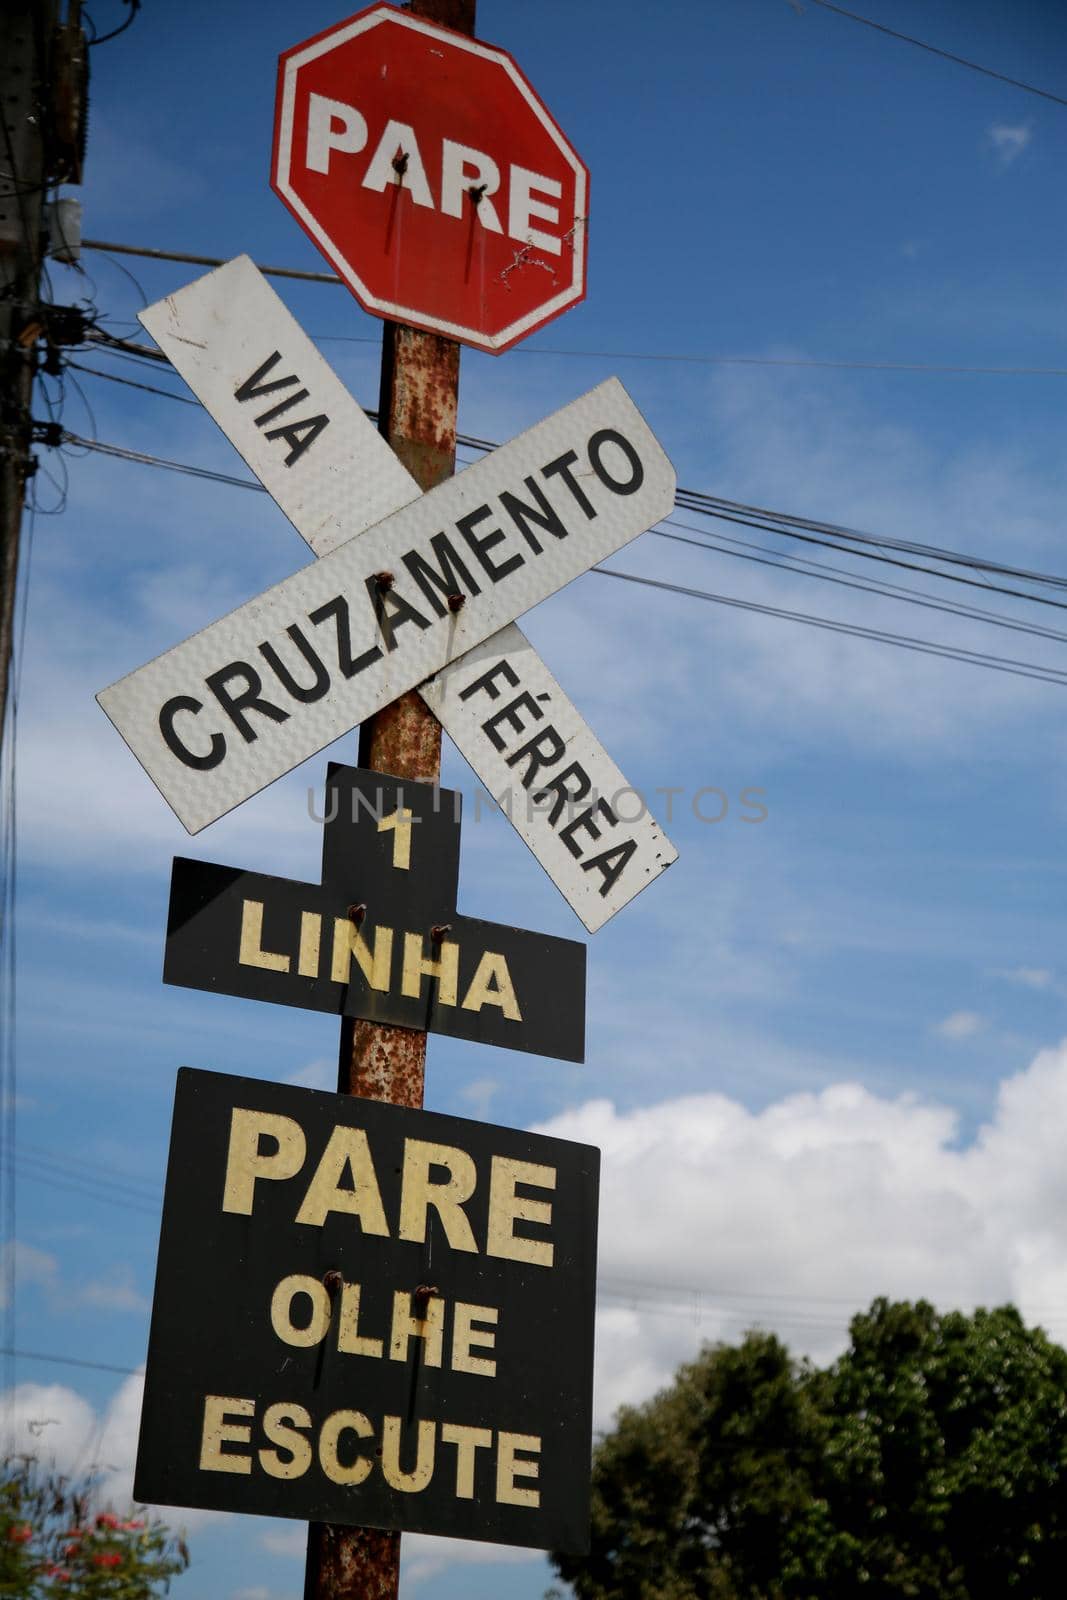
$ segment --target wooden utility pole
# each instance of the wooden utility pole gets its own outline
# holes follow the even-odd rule
[[[0,8],[0,338],[0,654],[0,743],[5,725],[14,630],[14,618],[22,512],[26,482],[31,473],[31,399],[35,367],[36,336],[32,331],[33,313],[39,301],[46,177],[45,124],[49,61],[55,18],[55,5],[37,0],[7,0]]]
[[[49,184],[81,181],[88,68],[86,43],[80,21],[80,0],[67,0],[65,22],[58,22],[59,0],[4,0],[0,7],[0,743],[5,725],[14,637],[14,617],[25,484],[33,472],[31,403],[39,340],[52,344],[47,314],[40,305],[41,267],[47,250],[46,201]]]
[[[454,340],[387,321],[384,326],[379,411],[379,429],[425,493],[454,473],[460,346]],[[392,1600],[398,1593],[400,1533],[396,1531],[311,1523],[309,1531],[304,1600]],[[338,1091],[415,1108],[423,1106],[427,1033],[347,1018],[341,1024]],[[359,766],[420,782],[437,782],[440,776],[441,726],[416,691],[409,691],[362,726],[359,739]],[[411,0],[411,13],[473,36],[476,0]]]

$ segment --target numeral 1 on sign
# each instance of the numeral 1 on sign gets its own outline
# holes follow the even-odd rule
[[[401,808],[378,821],[378,832],[394,831],[393,850],[393,867],[402,870],[409,870],[411,863],[412,812],[407,808]]]

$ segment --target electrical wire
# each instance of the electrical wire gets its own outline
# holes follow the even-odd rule
[[[104,347],[108,352],[117,351],[151,364],[161,364],[171,365],[167,357],[160,351],[139,341],[126,339],[112,334],[98,323],[86,330],[86,341]]]
[[[621,361],[661,362],[679,364],[863,371],[911,374],[1033,377],[1032,376],[1067,377],[1067,368],[1026,366],[996,366],[907,362],[880,362],[828,359],[583,349],[523,344],[514,352],[521,355]],[[81,246],[113,254],[127,254],[152,259],[218,268],[226,264],[226,259],[85,239]],[[267,276],[343,286],[345,281],[334,274],[296,270],[256,264],[258,270]],[[380,336],[339,335],[324,333],[311,335],[317,342],[380,344]],[[138,350],[151,359],[167,361],[165,356],[145,345],[137,345]]]
[[[80,1182],[74,1176],[64,1177],[47,1170],[35,1171],[32,1165],[17,1156],[13,1165],[20,1180],[46,1184],[50,1191],[56,1190],[76,1195],[83,1199],[89,1199],[116,1205],[125,1210],[158,1217],[160,1208],[159,1202],[149,1204],[122,1194],[112,1195],[92,1185]]]
[[[718,520],[775,534],[858,558],[923,574],[965,586],[1058,609],[1067,609],[1067,602],[979,579],[964,576],[955,572],[942,572],[927,564],[906,561],[901,558],[878,553],[868,548],[853,548],[780,526],[742,516],[732,515],[725,510],[709,511],[704,514]],[[1061,580],[1048,574],[1039,580],[1052,587],[1059,587]],[[931,558],[945,560],[949,558],[935,555],[931,550]],[[687,509],[700,511],[699,507],[687,505]],[[971,565],[969,558],[963,565]]]
[[[946,599],[938,600],[927,592],[852,573],[845,569],[795,556],[774,560],[782,553],[742,540],[668,519],[664,527],[689,529],[702,535],[700,539],[689,539],[661,528],[654,530],[658,535],[692,547],[708,550],[807,576],[943,612],[1067,644],[1067,633],[995,612]],[[742,547],[738,549],[723,548],[723,544]],[[758,550],[760,555],[743,553]]]
[[[1067,99],[1051,92],[987,67],[889,27],[874,20],[846,9],[830,0],[810,0],[815,5],[893,38],[981,74],[1063,106],[1067,106]]]
[[[256,492],[267,492],[258,481],[233,476],[189,464],[177,462],[96,440],[88,440],[72,433],[64,433],[64,443],[73,444],[110,457],[167,470]]]
[[[599,574],[706,601],[794,621],[822,629],[989,669],[1060,685],[1067,684],[1067,673],[1033,662],[1004,657],[868,626],[809,614],[622,572],[598,566],[591,569]],[[167,470],[256,492],[267,492],[257,480],[237,477],[109,444],[64,434],[65,440],[111,457]],[[1048,604],[1061,605],[1040,596],[1022,596]],[[1049,577],[1050,583],[1063,581]]]
[[[68,360],[67,366],[91,376],[146,392],[193,406],[199,406],[200,402],[193,398],[112,373],[108,373],[72,360]]]
[[[867,533],[841,525],[818,521],[729,500],[700,491],[679,487],[675,502],[683,509],[738,522],[769,532],[781,533],[786,529],[805,530],[844,539],[859,545],[887,548],[922,555],[941,562],[1018,578],[1047,586],[1067,587],[1067,578],[1045,573],[1038,573],[939,547]],[[457,444],[485,452],[500,448],[495,442],[459,433]],[[128,342],[107,339],[104,346],[110,354],[112,345],[121,346],[127,355],[131,351]],[[195,404],[199,401],[158,389],[160,396]],[[142,345],[139,350],[165,362],[162,352],[152,352]],[[228,480],[250,487],[262,487],[249,480]],[[115,375],[96,373],[115,382],[125,381]],[[1038,598],[1020,591],[1015,597],[1029,599]],[[824,548],[843,550],[840,545],[824,544]],[[376,421],[377,412],[367,410],[366,414]],[[915,568],[929,574],[933,569]],[[933,572],[934,576],[945,577],[950,575]],[[816,538],[804,542],[820,543]],[[183,470],[177,463],[174,470]],[[133,380],[124,380],[134,386]]]
[[[741,356],[731,355],[580,349],[523,344],[511,352],[528,356],[545,356],[618,361],[662,362],[679,364],[888,372],[939,375],[1030,376],[1067,377],[1067,368],[1018,366],[985,366],[953,364],[870,362],[831,359]],[[318,343],[378,343],[374,337],[318,333],[310,335]]]
[[[1067,576],[1040,573],[941,547],[884,535],[874,535],[843,525],[819,521],[724,499],[699,491],[682,488],[677,491],[678,504],[685,509],[700,511],[724,511],[735,515],[742,514],[871,546],[876,546],[919,555],[945,563],[965,566],[1044,585],[1067,588]]]
[[[95,35],[87,41],[91,48],[109,42],[124,33],[133,23],[140,9],[141,0],[123,0],[123,3],[130,7],[130,14],[122,24],[103,35]]]
[[[683,509],[832,550],[1011,597],[1067,610],[1066,602],[982,581],[877,553],[877,547],[920,553],[937,562],[1018,577],[1030,582],[1056,588],[1067,588],[1067,579],[1055,574],[1039,573],[944,548],[869,534],[833,524],[748,506],[684,488],[677,489],[676,504]],[[107,454],[256,491],[267,492],[257,480],[241,478],[96,441],[86,441],[72,434],[69,442]],[[499,448],[495,443],[464,435],[456,436],[459,444],[485,452]],[[857,549],[806,533],[801,529],[816,530],[853,542]],[[160,396],[182,400],[186,398],[159,389]],[[146,387],[109,374],[112,381]],[[375,411],[366,414],[376,420]]]
[[[159,1188],[129,1180],[110,1178],[97,1166],[82,1162],[79,1168],[73,1167],[65,1154],[62,1160],[23,1143],[19,1144],[15,1159],[22,1177],[31,1181],[47,1182],[51,1186],[77,1190],[91,1198],[158,1214],[160,1203]]]
[[[1024,662],[883,630],[800,612],[608,568],[597,566],[590,570],[600,575],[708,602],[797,622],[845,635],[889,644],[899,648],[941,657],[1062,686],[1067,686],[1067,671],[1042,667],[1039,663]]]
[[[128,1375],[138,1375],[141,1369],[128,1367],[34,1350],[18,1349],[6,1345],[0,1348],[0,1353],[7,1357],[43,1362]]]

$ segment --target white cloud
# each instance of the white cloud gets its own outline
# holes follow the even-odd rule
[[[796,1351],[826,1362],[844,1346],[849,1318],[879,1294],[902,1299],[928,1298],[944,1308],[1012,1302],[1061,1341],[1067,1336],[1067,1169],[1062,1158],[1062,1130],[1067,1122],[1067,1039],[1001,1083],[991,1117],[965,1146],[953,1108],[911,1095],[879,1095],[855,1082],[785,1095],[756,1112],[723,1093],[703,1092],[623,1111],[606,1099],[588,1101],[540,1126],[541,1132],[598,1145],[603,1157],[595,1405],[597,1427],[606,1427],[619,1404],[648,1398],[705,1340],[736,1340],[748,1326],[772,1328]],[[140,1376],[126,1381],[101,1415],[73,1390],[29,1383],[0,1398],[0,1416],[10,1402],[15,1432],[4,1444],[27,1444],[68,1472],[96,1464],[103,1476],[103,1495],[120,1506],[129,1498],[141,1386]],[[411,1535],[404,1538],[405,1581],[413,1587],[463,1563],[517,1563],[538,1558],[526,1550]],[[302,1559],[306,1532],[300,1525],[264,1531],[260,1545],[272,1555]]]
[[[302,1559],[306,1554],[307,1542],[307,1531],[305,1526],[300,1526],[268,1531],[264,1533],[260,1541],[263,1548],[273,1555]]]
[[[72,1303],[89,1306],[106,1311],[131,1311],[142,1313],[149,1308],[149,1302],[136,1288],[131,1267],[127,1264],[116,1264],[104,1278],[88,1281],[74,1288],[60,1282],[58,1262],[55,1256],[20,1241],[16,1241],[0,1250],[0,1309],[6,1304],[6,1263],[14,1251],[16,1285],[38,1287],[52,1306],[67,1306]]]
[[[127,1266],[117,1266],[105,1278],[90,1281],[82,1285],[75,1296],[80,1303],[106,1311],[126,1311],[142,1313],[150,1309],[150,1301],[138,1291],[134,1283],[132,1269]]]
[[[466,1565],[513,1564],[542,1560],[541,1552],[533,1549],[461,1539],[406,1533],[401,1540],[401,1581],[404,1588],[415,1586],[439,1575],[447,1569]],[[274,1556],[304,1560],[307,1541],[306,1528],[302,1526],[267,1530],[260,1538],[261,1547]],[[246,1600],[257,1600],[250,1590]],[[235,1595],[232,1600],[241,1600],[241,1596]]]
[[[12,1254],[14,1255],[15,1285],[34,1284],[52,1292],[57,1283],[58,1263],[55,1257],[21,1241],[13,1241],[4,1245],[0,1253],[0,1309],[7,1305],[7,1273]]]
[[[99,1479],[99,1503],[124,1510],[132,1500],[132,1476],[144,1375],[138,1374],[126,1378],[100,1415],[78,1392],[59,1384],[24,1383],[0,1396],[1,1434],[4,1450],[36,1454],[42,1463],[74,1477],[89,1472]]]
[[[143,1391],[143,1370],[126,1378],[100,1413],[77,1391],[59,1384],[24,1383],[0,1394],[0,1449],[36,1456],[42,1464],[76,1480],[87,1474],[95,1481],[95,1505],[123,1512],[133,1503],[133,1476]],[[225,1520],[221,1513],[163,1507],[154,1509],[171,1527],[198,1527]]]
[[[1050,969],[1024,966],[1011,969],[998,970],[995,975],[1018,986],[1037,991],[1059,990],[1060,986],[1057,982],[1055,975]]]
[[[413,1588],[454,1566],[527,1563],[543,1559],[540,1551],[519,1547],[425,1535],[407,1534],[401,1541],[401,1572],[403,1585]]]
[[[288,1084],[298,1087],[327,1091],[335,1091],[337,1084],[338,1067],[336,1059],[318,1058],[307,1063],[285,1080]]]
[[[1009,124],[996,122],[991,125],[987,133],[988,142],[995,153],[1002,168],[1008,167],[1020,156],[1030,143],[1032,138],[1032,127],[1028,124]]]
[[[941,1037],[952,1040],[960,1040],[973,1037],[986,1029],[985,1019],[978,1013],[967,1010],[959,1010],[950,1014],[937,1024],[934,1030]]]
[[[595,1411],[598,1427],[607,1425],[619,1404],[647,1398],[704,1340],[735,1339],[751,1325],[776,1329],[793,1349],[826,1361],[843,1347],[849,1318],[878,1295],[911,1299],[924,1296],[944,1307],[1013,1302],[1054,1337],[1067,1339],[1067,1170],[1062,1159],[1062,1129],[1067,1121],[1067,1042],[1040,1053],[1026,1070],[1002,1082],[993,1116],[970,1145],[960,1148],[955,1111],[911,1096],[882,1097],[852,1082],[785,1097],[755,1113],[722,1094],[697,1094],[623,1113],[607,1100],[590,1101],[542,1125],[540,1131],[597,1145],[603,1151]]]
[[[470,1115],[479,1120],[488,1120],[492,1101],[500,1087],[498,1080],[488,1077],[473,1079],[458,1091],[458,1097],[463,1100],[469,1109]]]

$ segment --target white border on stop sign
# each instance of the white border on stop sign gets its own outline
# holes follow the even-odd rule
[[[316,244],[363,304],[375,313],[422,327],[498,354],[584,297],[588,179],[586,169],[511,56],[503,50],[390,8],[364,13],[327,35],[286,53],[281,92],[274,169],[277,188]],[[384,24],[395,25],[446,42],[448,46],[501,66],[544,128],[575,178],[574,225],[571,241],[573,269],[569,286],[551,299],[494,335],[425,314],[419,308],[380,298],[372,293],[292,187],[290,178],[295,111],[296,79],[300,68],[367,31]]]

